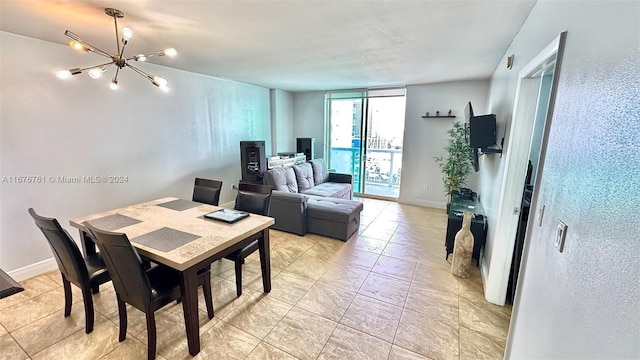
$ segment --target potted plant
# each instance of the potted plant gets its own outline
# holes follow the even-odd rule
[[[447,195],[448,205],[451,200],[451,193],[458,190],[466,181],[473,168],[473,152],[469,144],[469,126],[465,123],[455,122],[452,127],[447,132],[448,136],[447,145],[443,148],[446,152],[446,156],[434,157],[435,161],[440,168],[443,175],[444,190]]]

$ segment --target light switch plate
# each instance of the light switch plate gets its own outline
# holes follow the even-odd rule
[[[567,230],[567,226],[561,219],[560,221],[559,219],[554,242],[554,245],[559,252],[562,252],[563,250],[566,237]]]
[[[540,202],[539,205],[537,212],[537,216],[536,221],[538,225],[538,226],[542,226],[542,222],[545,209],[546,206],[544,202]]]

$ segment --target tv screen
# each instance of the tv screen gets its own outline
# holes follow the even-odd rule
[[[470,145],[472,149],[485,148],[496,144],[496,118],[495,114],[475,116],[472,107],[471,102],[468,102],[465,108],[465,116],[469,124],[469,129]]]

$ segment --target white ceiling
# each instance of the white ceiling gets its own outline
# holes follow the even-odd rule
[[[111,1],[27,0],[0,0],[0,30],[62,44],[69,43],[63,32],[68,29],[79,35],[82,39],[110,53],[116,51],[113,19],[104,14],[104,7],[118,8],[126,14],[118,23],[119,30],[126,26],[133,28],[134,34],[125,52],[128,57],[138,53],[150,53],[172,46],[178,49],[178,57],[172,59],[164,57],[149,60],[162,65],[261,86],[292,91],[325,90],[402,85],[489,78],[534,4],[535,0],[314,1],[258,1],[148,0]],[[104,59],[91,53],[98,64]]]

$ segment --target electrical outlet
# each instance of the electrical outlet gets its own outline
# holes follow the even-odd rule
[[[542,226],[542,222],[545,209],[546,205],[544,204],[546,203],[540,202],[538,208],[536,221],[538,225],[538,226]]]
[[[563,221],[559,220],[556,232],[554,243],[554,245],[559,252],[562,252],[564,247],[564,243],[566,238],[567,228],[567,226]]]

